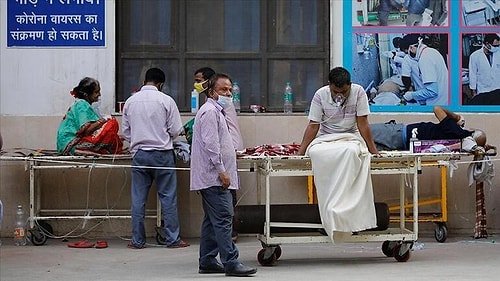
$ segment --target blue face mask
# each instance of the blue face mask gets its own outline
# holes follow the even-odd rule
[[[223,107],[224,108],[225,108],[229,107],[232,103],[232,98],[230,97],[219,95],[218,96],[217,103]]]

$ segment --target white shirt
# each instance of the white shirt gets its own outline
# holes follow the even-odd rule
[[[469,64],[469,86],[471,90],[476,90],[478,94],[483,93],[489,92],[500,88],[500,52],[493,53],[492,60],[491,66],[486,55],[484,52],[483,48],[477,50],[470,55]]]
[[[367,94],[360,85],[352,83],[350,94],[344,104],[340,106],[335,103],[332,97],[330,89],[328,85],[317,90],[312,100],[309,113],[309,120],[320,123],[319,135],[335,133],[350,133],[359,134],[356,122],[356,116],[366,116],[370,113]]]
[[[122,129],[125,139],[130,142],[130,152],[134,155],[139,149],[144,150],[169,150],[173,149],[173,140],[182,132],[183,128],[181,117],[175,102],[169,95],[157,90],[156,86],[146,85],[126,100],[124,107],[122,119]]]

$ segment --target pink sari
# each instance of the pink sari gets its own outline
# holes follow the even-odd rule
[[[123,148],[123,144],[122,140],[118,134],[119,126],[117,120],[113,118],[109,120],[100,128],[95,131],[91,134],[86,136],[81,137],[75,145],[75,154],[118,154],[122,153]],[[92,123],[90,123],[84,127],[79,131],[85,131],[86,127]]]

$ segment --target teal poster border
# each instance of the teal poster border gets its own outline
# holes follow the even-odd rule
[[[462,71],[461,62],[462,34],[467,33],[500,33],[500,26],[488,27],[478,27],[480,26],[467,27],[462,24],[461,9],[461,1],[451,0],[449,3],[448,25],[440,27],[411,27],[411,33],[444,33],[448,34],[449,40],[449,86],[450,92],[448,108],[454,111],[461,112],[500,112],[500,105],[461,105],[461,99]],[[374,27],[380,32],[380,27],[366,26],[353,26],[353,1],[344,1],[343,6],[343,54],[342,58],[344,67],[348,69],[352,70],[353,66],[352,55],[354,44],[352,41],[353,32],[360,33],[374,33]],[[423,106],[419,105],[413,106],[379,105],[370,105],[371,112],[432,112],[432,106]],[[383,27],[388,30],[383,32],[400,33],[408,33],[408,27],[402,26],[400,27]]]

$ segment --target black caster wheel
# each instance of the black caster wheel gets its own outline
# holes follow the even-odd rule
[[[447,227],[445,223],[437,223],[434,231],[435,233],[435,238],[437,242],[443,243],[446,241],[448,232]]]
[[[278,245],[277,245],[274,251],[275,256],[276,254],[276,258],[277,260],[281,257],[282,251],[281,247]]]
[[[273,251],[269,248],[264,248],[259,251],[257,257],[258,262],[263,266],[271,266],[275,264],[277,260],[276,256],[275,251]],[[266,255],[266,252],[268,255],[270,251],[271,254],[269,255],[270,256]]]
[[[40,246],[45,244],[48,238],[46,234],[41,231],[37,229],[33,229],[29,230],[30,237],[29,238],[32,244],[36,246]]]
[[[162,227],[156,227],[156,229],[155,229],[157,233],[156,236],[156,240],[159,245],[166,245],[166,236]]]
[[[412,244],[404,243],[400,243],[396,245],[393,250],[393,255],[395,259],[399,262],[405,262],[409,260],[410,256],[410,250],[412,246]]]
[[[382,252],[383,252],[385,256],[389,257],[393,257],[394,255],[394,249],[398,242],[394,241],[384,241],[382,245]]]
[[[281,249],[280,245],[268,245],[261,241],[261,245],[263,249],[268,249],[268,251],[271,250],[275,253],[276,257],[276,259],[278,259],[280,258],[282,253],[282,249]]]

